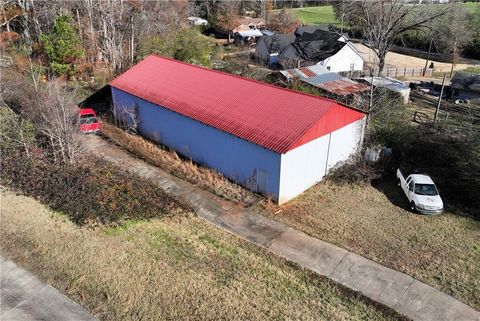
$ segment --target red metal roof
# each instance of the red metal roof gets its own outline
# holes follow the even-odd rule
[[[351,94],[367,90],[368,86],[364,84],[359,83],[352,81],[349,79],[338,79],[340,80],[335,80],[318,84],[316,86],[323,89],[327,91],[341,96],[345,96]]]
[[[332,100],[285,89],[268,84],[158,56],[152,55],[110,82],[111,86],[198,121],[279,153],[283,153],[362,118],[364,113],[339,104]]]

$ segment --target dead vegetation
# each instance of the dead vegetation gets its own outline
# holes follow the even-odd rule
[[[328,280],[303,270],[259,248],[220,230],[193,216],[181,215],[145,221],[131,221],[123,226],[105,229],[79,228],[62,215],[51,211],[33,199],[2,190],[0,194],[2,205],[0,240],[0,253],[31,271],[82,305],[101,321],[120,320],[331,320],[372,320],[381,321],[405,319],[390,310]]]
[[[178,154],[173,151],[169,151],[162,148],[158,145],[138,135],[131,134],[121,129],[110,123],[102,121],[102,134],[121,147],[136,155],[150,163],[163,169],[178,177],[186,180],[225,199],[239,203],[243,205],[249,205],[256,199],[255,195],[242,187],[231,182],[219,173],[207,168],[199,166],[190,160],[180,158]]]
[[[266,215],[321,239],[352,251],[391,268],[401,271],[446,293],[453,296],[476,309],[480,309],[480,245],[480,222],[472,218],[448,212],[438,216],[417,215],[409,211],[403,194],[394,181],[382,181],[361,185],[338,184],[327,181],[313,187],[300,196],[281,207],[269,204],[263,207]]]

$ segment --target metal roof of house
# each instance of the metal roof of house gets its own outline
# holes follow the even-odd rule
[[[401,81],[397,79],[389,77],[385,77],[375,76],[373,78],[373,84],[374,86],[386,88],[392,90],[392,91],[401,92],[405,90],[410,90],[410,87]],[[358,78],[370,84],[372,83],[372,77],[361,77],[363,78]]]
[[[289,90],[268,84],[158,56],[152,55],[110,82],[111,86],[168,109],[251,142],[278,153],[284,153],[288,151],[360,119],[364,116],[363,112],[339,104],[332,100]]]
[[[331,72],[322,66],[318,65],[308,67],[304,67],[296,69],[284,70],[280,72],[289,79],[297,78],[311,85],[322,89],[328,92],[341,96],[347,95],[363,91],[369,88],[365,84],[359,83],[342,76],[335,72]]]

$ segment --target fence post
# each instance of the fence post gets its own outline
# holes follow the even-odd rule
[[[403,76],[406,76],[406,67],[404,67],[404,72]]]

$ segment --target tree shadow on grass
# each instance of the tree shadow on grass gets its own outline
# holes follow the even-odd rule
[[[391,203],[409,212],[409,204],[405,196],[394,178],[382,178],[384,177],[372,180],[371,185],[376,189],[382,193],[388,198]]]

